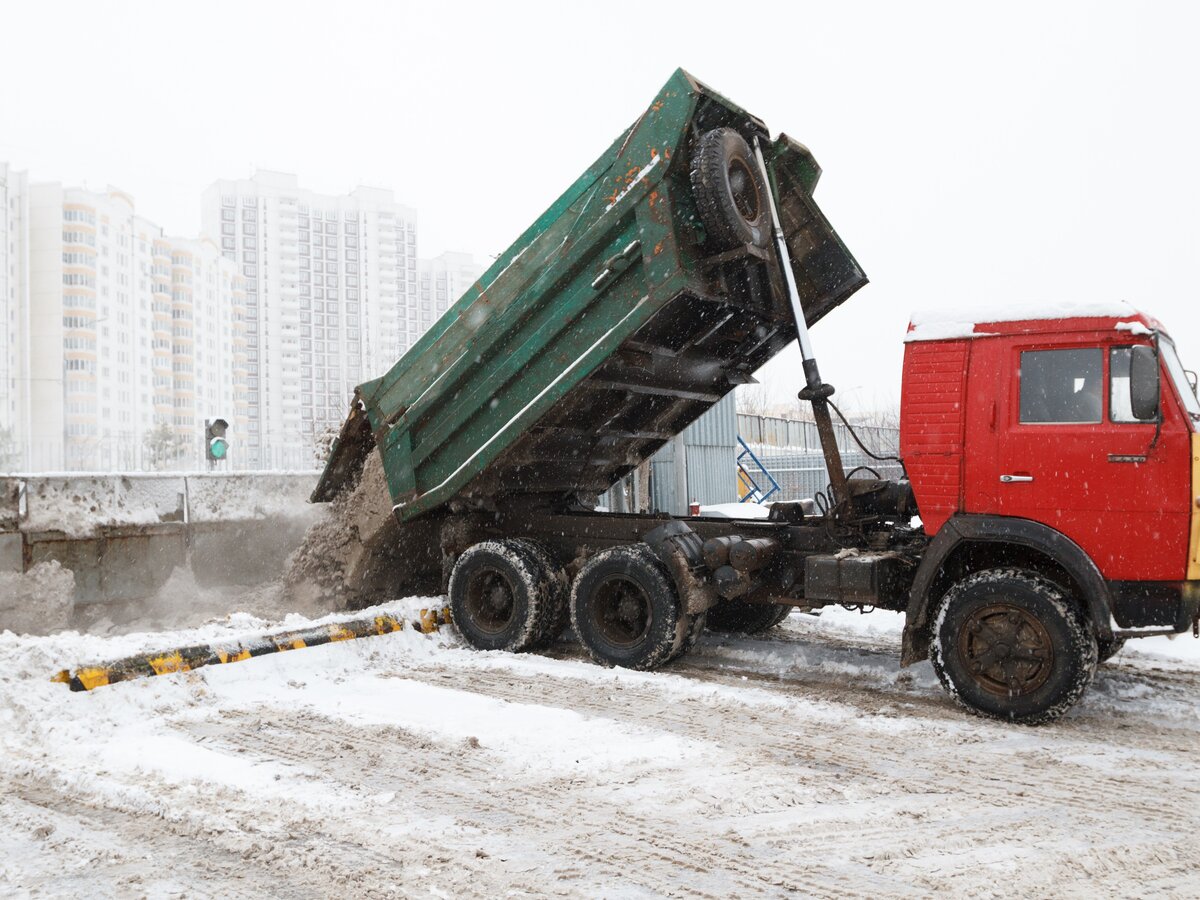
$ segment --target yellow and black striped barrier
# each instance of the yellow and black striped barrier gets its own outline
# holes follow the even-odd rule
[[[110,663],[79,667],[73,674],[68,669],[59,672],[50,680],[68,684],[72,691],[83,691],[136,678],[183,672],[210,665],[230,663],[280,652],[401,631],[407,624],[404,619],[388,614],[383,614],[361,619],[264,636],[248,643],[201,645],[133,656]],[[427,634],[450,622],[450,611],[448,607],[437,609],[421,609],[416,620],[407,623],[413,629]]]

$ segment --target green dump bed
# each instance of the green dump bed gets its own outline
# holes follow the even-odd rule
[[[764,124],[678,69],[635,123],[616,140],[387,373],[362,385],[312,499],[323,502],[354,481],[370,449],[379,448],[398,516],[405,521],[455,503],[456,508],[492,508],[507,502],[532,502],[565,507],[587,502],[625,476],[795,338],[796,330],[769,236],[740,243],[712,226],[712,212],[698,205],[691,170],[701,140],[715,129],[732,128],[749,142],[758,134],[774,187],[807,322],[812,325],[866,282],[862,271],[811,198],[821,170],[807,149],[783,135],[771,142]]]

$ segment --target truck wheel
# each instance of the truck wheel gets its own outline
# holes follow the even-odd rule
[[[583,646],[594,660],[603,665],[648,670],[666,663],[686,639],[679,600],[671,577],[647,546],[630,545],[607,549],[593,556],[579,571],[571,591],[570,612],[572,625]]]
[[[733,633],[755,634],[764,632],[777,625],[784,620],[791,611],[791,607],[772,604],[754,604],[736,600],[724,600],[708,610],[707,627],[713,631]]]
[[[1126,645],[1126,638],[1098,639],[1098,662],[1102,663],[1107,661],[1117,654]]]
[[[467,550],[456,561],[450,579],[448,592],[453,619],[464,639],[476,649],[520,652],[531,648],[545,632],[548,612],[553,608],[555,582],[548,578],[529,542],[517,539],[479,542]]]
[[[536,576],[543,593],[542,623],[539,627],[539,635],[530,649],[542,648],[551,644],[561,635],[569,620],[568,596],[568,583],[562,567],[557,564],[549,550],[542,544],[531,539],[521,538],[510,541],[525,552],[536,569]]]
[[[749,244],[764,248],[770,240],[769,196],[755,157],[745,139],[733,128],[716,128],[701,136],[694,154],[691,179],[697,210],[709,236],[715,244],[725,248]]]
[[[1065,713],[1080,699],[1093,678],[1097,662],[1097,642],[1085,619],[1059,586],[1031,572],[1015,569],[994,569],[970,575],[953,585],[936,606],[930,652],[933,667],[946,690],[964,707],[976,714],[1031,725],[1052,721]]]

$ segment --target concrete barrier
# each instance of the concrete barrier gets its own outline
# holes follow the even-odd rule
[[[278,576],[287,558],[323,509],[306,502],[318,476],[316,472],[213,474],[55,474],[0,477],[0,572],[24,573],[40,563],[56,561],[75,574],[75,605],[137,600],[155,595],[177,567],[190,564],[198,584],[205,586],[252,585]]]

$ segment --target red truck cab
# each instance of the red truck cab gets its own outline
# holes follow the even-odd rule
[[[1113,654],[1128,637],[1179,632],[1194,626],[1200,604],[1200,406],[1194,386],[1162,324],[1124,304],[1016,311],[984,321],[958,322],[936,315],[914,316],[907,338],[904,363],[900,445],[924,528],[932,540],[914,588],[905,638],[905,662],[920,658],[950,612],[937,602],[959,583],[983,571],[1015,573],[1055,587],[1096,640],[1100,659]],[[1006,652],[1019,641],[1036,643],[1037,622],[1019,623],[1010,608],[1011,634],[999,634],[1000,612],[963,626],[992,636]],[[969,653],[970,637],[960,639],[966,669],[991,663],[993,655]],[[1014,691],[1012,674],[996,668],[991,689]],[[994,610],[1005,610],[1001,589],[993,586]]]

